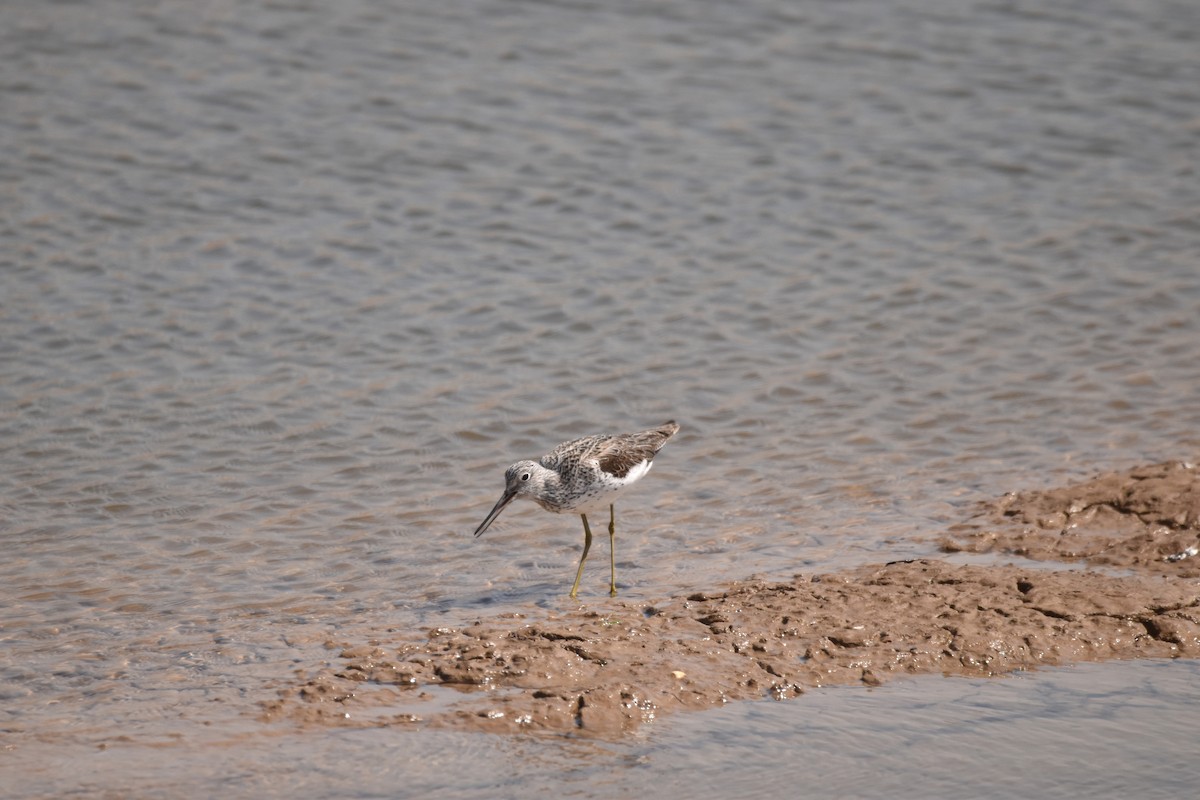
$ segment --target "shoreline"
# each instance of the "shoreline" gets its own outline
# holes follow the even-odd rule
[[[623,735],[665,714],[757,698],[787,699],[832,684],[878,686],[893,678],[934,673],[982,678],[1041,667],[1116,658],[1200,658],[1200,471],[1189,463],[1171,462],[1102,475],[1090,481],[1057,489],[1014,493],[982,506],[970,520],[951,527],[936,539],[942,553],[993,553],[1061,564],[976,566],[930,558],[870,565],[838,573],[799,575],[787,582],[735,581],[717,590],[673,597],[655,605],[607,600],[603,611],[585,607],[532,621],[517,615],[482,618],[468,627],[431,629],[424,637],[380,637],[367,642],[330,642],[340,664],[304,676],[261,707],[263,721],[287,720],[301,726],[452,728],[500,733],[535,732],[613,737]]]

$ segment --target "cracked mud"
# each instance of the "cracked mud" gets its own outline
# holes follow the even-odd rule
[[[265,719],[345,726],[435,726],[501,732],[532,731],[616,736],[665,714],[751,698],[786,699],[825,685],[881,684],[893,677],[929,673],[984,677],[1043,666],[1118,658],[1200,657],[1200,556],[1191,557],[1200,542],[1200,482],[1192,465],[1171,463],[1106,475],[1078,486],[1008,495],[942,537],[943,551],[1010,553],[1046,561],[1078,561],[1105,571],[1072,565],[1068,568],[955,565],[936,558],[867,566],[845,573],[796,576],[790,583],[743,582],[654,604],[606,602],[604,612],[586,609],[533,619],[518,615],[487,618],[460,629],[434,629],[423,635],[328,645],[339,653],[333,666],[302,677],[262,710]]]

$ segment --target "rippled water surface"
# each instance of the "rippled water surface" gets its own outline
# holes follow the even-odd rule
[[[324,655],[324,641],[562,605],[582,540],[576,519],[515,505],[478,541],[469,535],[500,494],[504,466],[581,434],[638,429],[675,417],[683,426],[647,479],[618,506],[618,578],[624,597],[649,598],[751,575],[782,576],[929,551],[923,535],[959,518],[970,501],[1146,461],[1195,457],[1200,441],[1200,7],[1191,2],[657,2],[117,2],[9,4],[0,14],[0,459],[0,734],[10,755],[43,751],[26,743],[107,746],[120,738],[172,745],[203,721],[227,739],[256,733],[243,714]],[[579,591],[586,603],[603,603],[607,576],[598,556]],[[188,763],[199,776],[219,768],[217,758]]]

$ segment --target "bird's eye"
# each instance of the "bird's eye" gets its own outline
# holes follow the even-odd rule
[[[526,472],[521,475],[520,480],[523,481],[528,481],[531,477],[530,473]]]

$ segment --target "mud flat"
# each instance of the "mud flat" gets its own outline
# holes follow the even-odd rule
[[[1136,468],[1127,472],[1103,474],[1087,482],[1057,489],[1013,493],[982,507],[975,518],[951,529],[942,542],[943,551],[1002,552],[1039,560],[1085,563],[1090,566],[1124,568],[1141,574],[1200,579],[1200,471],[1190,462],[1170,462]]]
[[[981,677],[1040,667],[1106,659],[1200,657],[1200,471],[1185,463],[1166,463],[1106,475],[1063,489],[1014,493],[980,507],[976,516],[940,536],[942,552],[1011,554],[1055,564],[966,566],[935,558],[867,566],[843,573],[798,575],[789,583],[746,581],[653,604],[605,602],[603,611],[586,609],[529,618],[519,615],[481,619],[468,627],[383,637],[367,642],[330,642],[334,666],[301,675],[261,710],[265,720],[289,719],[301,725],[450,727],[498,732],[522,731],[617,736],[665,714],[752,698],[788,699],[824,685],[882,684],[893,677],[929,673]]]

